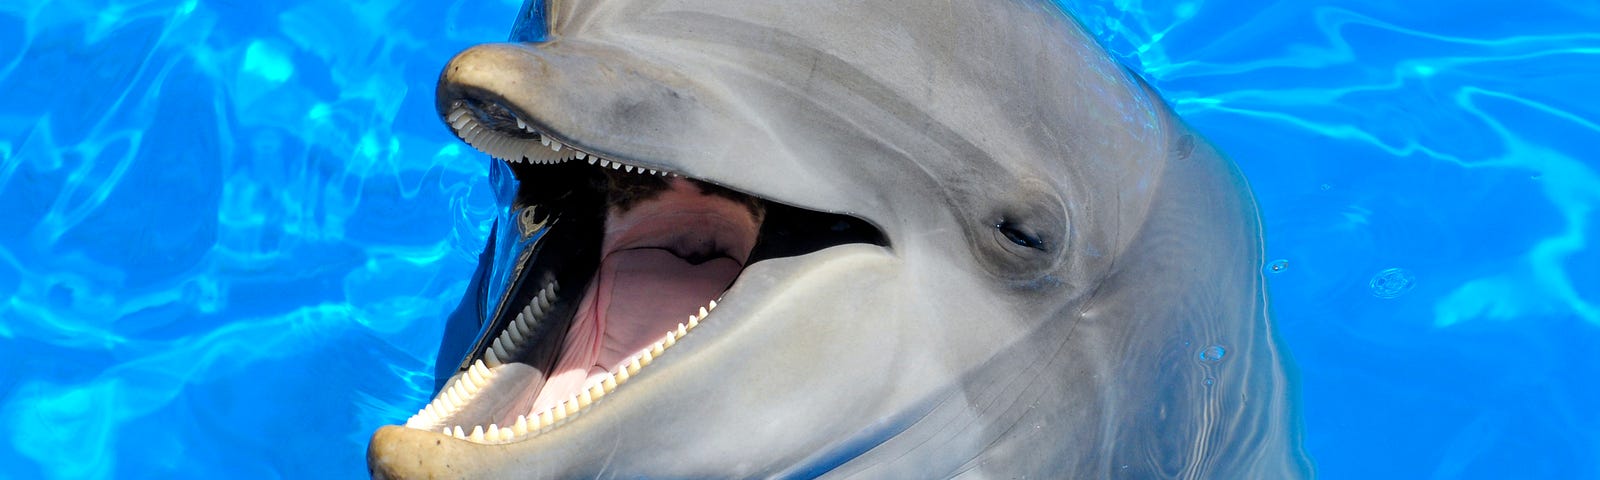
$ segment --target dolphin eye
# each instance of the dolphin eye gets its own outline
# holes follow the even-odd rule
[[[1017,225],[1011,222],[1004,220],[994,225],[1009,241],[1019,246],[1045,251],[1043,239],[1022,229]]]

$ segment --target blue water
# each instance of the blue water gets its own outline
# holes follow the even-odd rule
[[[310,477],[363,475],[366,438],[379,425],[401,421],[425,401],[441,320],[458,300],[492,217],[484,157],[459,145],[435,117],[432,86],[445,59],[471,44],[504,39],[518,5],[514,2],[9,0],[0,5],[0,295],[0,428],[0,477]],[[1067,0],[1066,4],[1127,63],[1143,71],[1183,115],[1239,162],[1262,204],[1275,315],[1296,363],[1309,450],[1323,478],[1600,478],[1600,331],[1600,177],[1600,72],[1600,3],[1581,1],[1150,1]]]

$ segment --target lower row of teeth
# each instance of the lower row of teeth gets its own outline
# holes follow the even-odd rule
[[[515,330],[525,330],[542,319],[531,313],[549,309],[556,285],[552,283],[538,295],[497,339],[485,356],[491,361],[478,360],[463,374],[457,376],[430,404],[407,421],[406,426],[426,430],[436,430],[443,434],[480,443],[504,443],[513,441],[558,425],[613,391],[652,362],[702,321],[718,304],[713,300],[674,329],[666,332],[662,338],[614,371],[591,383],[568,399],[542,411],[518,416],[512,425],[502,427],[496,424],[471,426],[470,430],[460,425],[446,425],[441,422],[458,412],[494,379],[502,358],[511,358],[519,353],[528,340],[522,331],[511,333]]]
[[[574,160],[587,160],[588,164],[634,173],[668,176],[668,172],[631,165],[608,159],[571,147],[538,132],[530,127],[520,118],[516,119],[518,128],[524,132],[535,135],[538,140],[510,136],[486,126],[465,106],[456,106],[446,117],[446,121],[464,141],[475,148],[503,161],[514,163],[558,164]]]

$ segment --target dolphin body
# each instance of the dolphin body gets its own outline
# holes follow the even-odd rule
[[[555,1],[525,8],[511,43],[478,45],[454,57],[440,79],[438,107],[445,119],[468,142],[503,160],[492,171],[506,208],[441,354],[443,393],[407,425],[381,428],[370,441],[369,470],[376,477],[1302,478],[1311,474],[1301,446],[1287,356],[1272,330],[1260,267],[1263,247],[1256,205],[1239,171],[1051,1]],[[557,375],[552,358],[576,292],[606,260],[594,260],[598,233],[557,235],[579,209],[540,195],[599,172],[657,175],[721,187],[770,205],[755,250],[711,311],[669,312],[694,331],[671,332],[567,401],[511,417],[478,404],[515,402]]]

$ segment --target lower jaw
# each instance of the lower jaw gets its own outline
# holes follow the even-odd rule
[[[482,358],[451,382],[443,393],[407,425],[476,438],[476,425],[492,432],[497,425],[543,425],[576,411],[613,387],[680,337],[737,278],[753,247],[761,220],[748,208],[724,197],[705,195],[684,179],[672,179],[660,194],[624,210],[611,208],[605,218],[599,258],[579,295],[534,294],[526,309],[510,312],[515,316],[497,336],[483,341],[489,348],[473,354]],[[504,440],[500,435],[488,434],[487,441]],[[454,425],[467,429],[456,433]]]
[[[607,254],[579,300],[577,311],[549,376],[542,387],[535,388],[536,393],[522,398],[500,419],[501,424],[509,424],[520,414],[547,410],[624,367],[634,358],[673,331],[696,311],[721,295],[742,270],[742,266],[732,258],[722,257],[694,265],[667,250],[652,248],[636,248]]]

